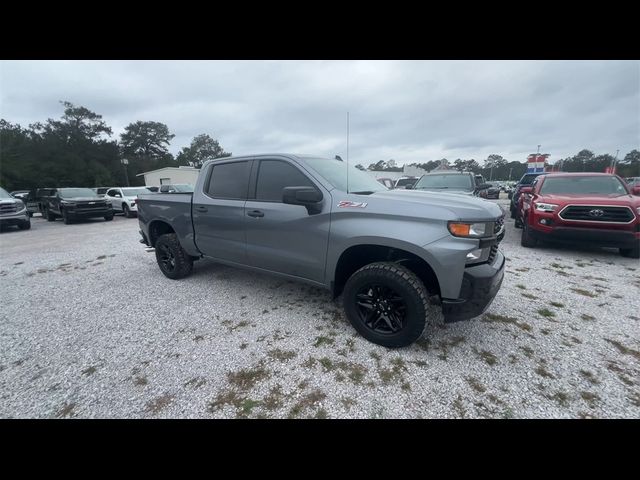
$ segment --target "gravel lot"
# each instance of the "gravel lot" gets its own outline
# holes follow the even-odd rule
[[[640,263],[623,257],[614,250],[547,247],[530,250],[519,247],[520,233],[509,220],[502,249],[508,259],[503,287],[484,317],[446,326],[437,312],[422,340],[408,349],[390,350],[370,343],[357,336],[327,291],[199,260],[190,278],[174,282],[161,275],[152,253],[146,253],[139,242],[137,220],[117,216],[111,223],[98,220],[68,226],[33,217],[31,231],[8,230],[0,234],[0,281],[2,305],[0,316],[0,417],[148,417],[447,418],[517,418],[640,417]]]

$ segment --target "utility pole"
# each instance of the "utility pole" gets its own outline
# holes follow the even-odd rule
[[[616,153],[614,160],[613,159],[612,164],[611,173],[615,174],[615,169],[617,162],[617,157],[619,153],[619,150],[617,150]]]

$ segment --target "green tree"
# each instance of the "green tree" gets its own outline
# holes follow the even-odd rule
[[[200,134],[193,138],[189,147],[183,147],[176,159],[177,165],[188,165],[200,168],[205,161],[212,159],[231,156],[232,153],[224,151],[219,142],[207,134]]]
[[[138,179],[133,184],[141,181],[136,175],[143,172],[174,165],[176,164],[168,149],[171,141],[176,135],[170,133],[168,126],[160,122],[148,121],[138,121],[128,125],[121,136],[120,149],[122,157],[130,160],[127,168],[130,179]]]

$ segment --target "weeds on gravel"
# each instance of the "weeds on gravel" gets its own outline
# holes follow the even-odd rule
[[[568,394],[562,391],[559,391],[554,394],[555,395],[547,396],[548,399],[553,400],[554,400],[559,404],[564,407],[568,407],[570,398]]]
[[[486,363],[491,366],[494,366],[497,362],[497,357],[491,352],[487,350],[479,350],[475,347],[473,347],[473,350],[476,355]]]
[[[522,284],[516,284],[516,287],[522,290],[526,290],[526,286]]]
[[[573,287],[569,289],[573,291],[575,291],[574,292],[587,297],[593,298],[597,297],[597,294],[595,294],[589,291],[583,289],[577,288],[573,288]]]
[[[556,378],[548,371],[547,371],[545,367],[541,365],[540,365],[534,369],[534,372],[541,376],[545,378],[549,378],[554,379]]]
[[[56,412],[55,417],[58,418],[67,418],[71,416],[72,416],[74,410],[76,406],[76,403],[68,403],[70,404],[65,403],[65,405]]]
[[[580,372],[581,375],[592,384],[596,385],[600,383],[600,382],[595,376],[592,372],[585,370],[581,369]]]
[[[525,322],[519,322],[517,318],[494,314],[488,313],[484,315],[482,322],[493,323],[499,323],[512,324],[523,330],[528,332],[532,330],[532,326]]]
[[[248,390],[254,387],[256,383],[270,377],[270,373],[261,366],[248,369],[244,369],[234,372],[229,372],[227,376],[230,384],[237,387],[242,390]]]
[[[297,355],[295,351],[291,350],[282,350],[277,348],[277,349],[270,350],[267,354],[270,357],[281,362],[285,362],[293,358]]]
[[[581,316],[580,318],[585,321],[593,321],[597,319],[594,316],[586,314],[581,314]]]
[[[526,298],[531,299],[537,299],[537,297],[536,296],[532,294],[527,292],[523,292],[521,295]]]
[[[547,318],[551,317],[555,317],[555,313],[554,312],[549,310],[546,308],[542,308],[537,310],[537,313],[542,316]]]
[[[558,308],[564,308],[565,306],[565,304],[558,302],[553,301],[549,302],[551,306]]]
[[[325,336],[317,336],[313,345],[316,348],[326,344],[327,345],[332,345],[336,342],[333,338]]]
[[[534,353],[534,350],[531,348],[527,346],[520,346],[519,348],[524,351],[525,355],[529,358],[532,358]]]
[[[296,418],[307,409],[311,408],[326,398],[326,394],[320,390],[316,389],[308,394],[304,395],[291,409],[289,413],[289,418]]]
[[[465,379],[470,386],[478,393],[482,393],[486,392],[486,388],[477,378],[473,377],[466,377]]]
[[[613,345],[614,345],[619,352],[626,355],[630,355],[636,359],[640,361],[640,351],[634,350],[626,346],[615,340],[607,339],[609,338],[604,338],[604,340]]]
[[[83,374],[87,376],[89,376],[96,372],[97,370],[98,369],[94,366],[91,366],[81,372]]]
[[[174,396],[168,394],[164,394],[156,398],[148,402],[147,402],[146,406],[145,411],[153,414],[157,414],[168,406],[173,400]]]

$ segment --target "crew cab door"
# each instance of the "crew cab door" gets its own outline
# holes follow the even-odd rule
[[[255,160],[249,196],[245,206],[247,253],[249,265],[271,271],[308,279],[323,283],[330,222],[330,208],[331,198],[328,192],[296,164],[288,159],[280,158],[262,158]],[[311,210],[304,206],[283,203],[283,188],[300,186],[312,186],[322,193],[323,201]]]
[[[217,259],[243,264],[247,264],[245,226],[247,219],[244,214],[245,204],[247,197],[252,161],[245,159],[243,160],[216,162],[210,165],[207,172],[200,172],[206,176],[201,188],[196,188],[193,194],[192,216],[195,235],[195,243],[200,252],[207,256]]]

